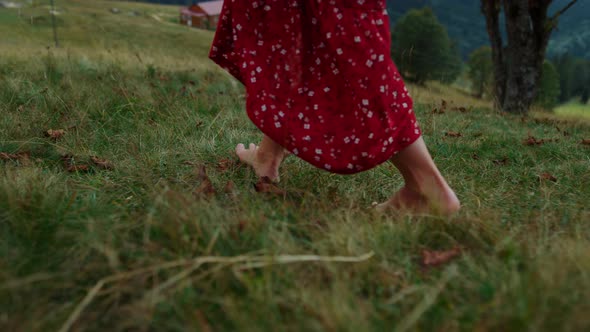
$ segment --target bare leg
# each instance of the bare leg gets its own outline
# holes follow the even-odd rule
[[[401,173],[405,181],[405,186],[385,203],[377,205],[377,210],[384,211],[388,209],[403,210],[408,210],[414,212],[433,212],[438,214],[449,215],[457,212],[460,208],[460,202],[439,171],[433,161],[422,138],[419,138],[417,141],[396,155],[391,160]]]
[[[239,144],[236,148],[236,153],[241,161],[251,166],[259,177],[267,177],[271,180],[277,182],[279,181],[279,167],[287,153],[284,148],[265,135],[262,140],[259,146],[251,143],[247,149],[243,144]]]

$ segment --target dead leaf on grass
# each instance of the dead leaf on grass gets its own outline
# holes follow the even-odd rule
[[[441,108],[442,109],[436,108],[434,108],[431,113],[434,114],[445,114],[445,110]]]
[[[580,144],[590,146],[590,139],[583,139]]]
[[[233,181],[229,180],[226,184],[224,188],[224,192],[230,194],[235,195],[235,185]]]
[[[201,166],[198,171],[198,178],[201,182],[201,184],[193,191],[193,195],[200,197],[204,196],[209,197],[215,194],[216,192],[211,180],[210,179],[207,174],[205,166]]]
[[[523,141],[523,144],[529,146],[541,145],[545,144],[545,140],[541,139],[540,140],[535,138],[534,136],[530,136],[529,134],[529,137]]]
[[[259,181],[255,184],[255,188],[257,192],[262,193],[266,193],[274,195],[285,195],[286,193],[285,191],[277,186],[267,177],[264,177],[259,179]]]
[[[509,160],[508,157],[503,157],[505,158],[494,160],[493,159],[493,163],[500,166],[504,166],[508,164]]]
[[[2,152],[0,152],[0,160],[9,161],[14,161],[18,162],[22,165],[29,165],[31,161],[30,158],[30,152],[20,152],[13,154]]]
[[[454,259],[460,256],[462,252],[461,248],[457,246],[449,250],[439,251],[423,250],[421,254],[422,258],[421,262],[424,267],[433,267],[443,265],[448,263]]]
[[[547,172],[545,172],[541,174],[540,173],[539,178],[542,182],[543,180],[548,181],[557,182],[557,178],[551,174]]]
[[[66,171],[71,173],[78,172],[86,172],[90,171],[90,167],[88,165],[84,164],[80,164],[76,163],[75,158],[73,155],[67,154],[61,157],[64,167]]]
[[[75,165],[70,165],[66,167],[66,170],[71,173],[80,172],[84,173],[89,171],[90,169],[91,168],[87,165],[83,164],[79,164]]]
[[[55,129],[50,129],[45,132],[45,134],[46,136],[52,139],[57,140],[61,138],[66,134],[65,130],[61,129],[53,130]]]
[[[238,231],[240,232],[245,231],[243,230],[247,227],[248,223],[246,220],[240,219],[238,222]]]
[[[559,142],[559,139],[538,139],[533,136],[529,134],[528,138],[526,138],[523,142],[524,145],[531,146],[542,145],[546,143],[555,142]]]
[[[109,161],[105,159],[101,159],[95,156],[91,156],[91,160],[99,169],[106,170],[112,170],[114,169],[114,165]]]
[[[211,325],[207,319],[206,315],[199,309],[197,309],[195,313],[196,319],[197,317],[197,322],[200,328],[199,330],[205,332],[212,332],[213,330],[211,326]]]
[[[449,131],[445,133],[445,136],[450,137],[456,138],[464,136],[462,134],[458,132]]]
[[[221,171],[226,171],[233,166],[237,164],[237,162],[238,161],[226,158],[218,161],[217,168]]]
[[[27,152],[20,152],[15,154],[11,154],[3,152],[0,152],[0,159],[5,160],[17,161],[22,159],[25,158],[30,158],[30,154]]]

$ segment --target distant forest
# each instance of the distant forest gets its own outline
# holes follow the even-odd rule
[[[393,22],[410,9],[428,6],[432,8],[441,22],[446,26],[450,36],[456,43],[464,58],[471,52],[483,45],[487,45],[489,42],[485,26],[485,21],[480,11],[480,0],[387,0],[389,11]],[[566,53],[581,58],[590,59],[590,1],[578,1],[573,10],[568,11],[560,20],[558,28],[553,35],[548,50],[549,56],[553,56]],[[136,0],[140,2],[147,2],[165,4],[187,5],[204,1],[184,0]],[[550,12],[554,12],[565,6],[570,0],[555,0]]]

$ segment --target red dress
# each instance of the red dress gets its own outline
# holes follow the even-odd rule
[[[225,0],[216,35],[211,49],[210,58],[224,68],[245,85],[247,93],[247,113],[252,122],[266,135],[302,159],[318,167],[335,173],[348,174],[368,170],[384,162],[419,138],[421,134],[413,109],[413,102],[390,56],[390,29],[385,0]]]

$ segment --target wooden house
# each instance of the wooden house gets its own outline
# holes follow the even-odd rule
[[[180,23],[187,26],[205,29],[216,29],[223,5],[223,0],[219,1],[211,1],[201,2],[188,7],[181,8],[180,13]]]

